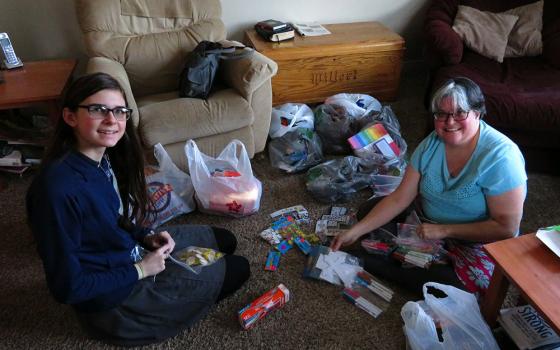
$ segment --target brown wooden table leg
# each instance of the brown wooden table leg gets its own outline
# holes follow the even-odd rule
[[[490,284],[482,303],[481,310],[482,315],[490,327],[494,327],[496,323],[499,311],[503,303],[509,284],[508,280],[499,266],[496,266],[491,279]]]

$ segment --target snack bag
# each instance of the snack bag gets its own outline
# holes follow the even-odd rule
[[[169,258],[174,262],[197,274],[201,271],[203,267],[208,266],[214,263],[224,256],[224,253],[215,250],[210,248],[206,248],[190,246],[174,253]]]

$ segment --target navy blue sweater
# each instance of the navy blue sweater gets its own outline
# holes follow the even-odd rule
[[[147,230],[138,227],[134,232],[125,231],[118,225],[119,213],[119,198],[110,180],[96,162],[78,152],[71,152],[48,166],[36,176],[27,194],[27,212],[32,231],[35,237],[39,254],[42,259],[49,289],[57,301],[73,305],[80,311],[86,312],[101,311],[114,307],[123,301],[131,291],[138,278],[131,253],[137,242],[145,236]]]

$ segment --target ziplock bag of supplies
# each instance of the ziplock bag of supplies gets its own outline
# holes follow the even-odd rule
[[[195,198],[201,211],[216,214],[223,214],[238,217],[249,215],[258,211],[262,192],[262,184],[253,174],[250,161],[244,144],[238,140],[232,140],[215,159],[201,152],[193,140],[189,140],[184,147],[195,192]]]
[[[154,155],[158,162],[159,166],[158,168],[149,167],[145,169],[148,196],[150,200],[150,204],[147,211],[147,216],[144,225],[155,228],[179,215],[193,211],[196,207],[193,196],[194,194],[194,188],[190,176],[182,171],[174,164],[162,145],[159,143],[154,146]]]
[[[477,349],[486,350],[499,348],[489,327],[482,318],[476,298],[473,294],[463,291],[452,286],[431,282],[427,282],[423,287],[424,301],[414,302],[409,301],[402,307],[401,314],[405,324],[404,330],[411,348],[415,350],[454,349]],[[446,297],[440,298],[428,292],[428,286],[445,293]],[[441,334],[441,341],[438,335],[438,329]]]
[[[271,122],[269,134],[272,139],[282,136],[288,132],[293,131],[299,128],[305,128],[313,130],[314,128],[314,120],[313,111],[306,104],[296,103],[287,103],[272,108]]]
[[[323,160],[323,156],[321,142],[319,137],[313,130],[305,128],[298,128],[270,141],[268,146],[270,162],[272,166],[283,170],[289,173],[293,173],[305,170],[319,163]]]
[[[197,274],[205,267],[211,265],[217,261],[224,256],[224,253],[215,250],[210,248],[197,247],[193,246],[188,247],[173,253],[169,258],[175,263]]]
[[[363,162],[360,158],[352,156],[345,157],[331,160],[320,164],[308,170],[306,180],[306,188],[312,194],[314,198],[321,202],[328,203],[342,202],[350,200],[359,191],[371,185],[373,173],[369,173],[364,167]]]

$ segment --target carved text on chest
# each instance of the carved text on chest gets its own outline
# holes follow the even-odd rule
[[[357,78],[357,70],[343,71],[339,71],[333,70],[335,71],[312,72],[312,82],[314,86],[331,83],[356,80]]]

